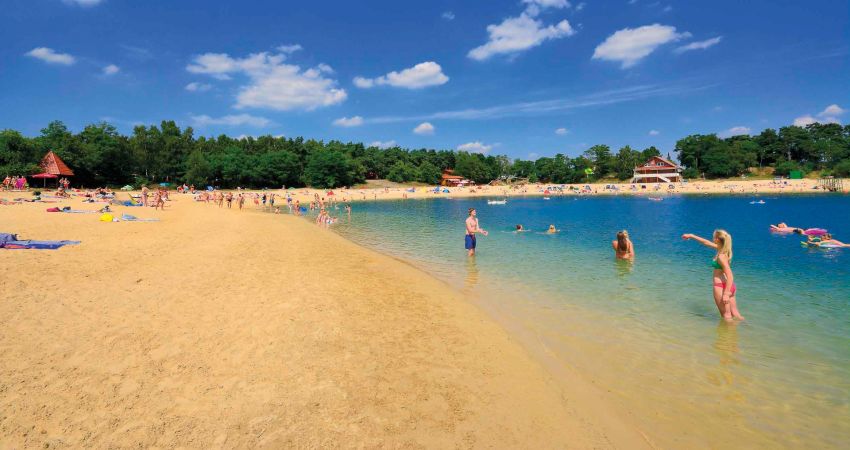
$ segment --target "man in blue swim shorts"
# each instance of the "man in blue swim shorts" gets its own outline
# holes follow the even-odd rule
[[[466,227],[465,244],[465,248],[468,252],[468,256],[474,256],[476,247],[476,234],[480,233],[485,236],[489,235],[487,231],[480,228],[477,217],[477,211],[473,208],[469,208],[469,215],[465,222]]]

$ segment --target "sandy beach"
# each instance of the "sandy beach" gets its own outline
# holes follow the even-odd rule
[[[411,266],[360,247],[297,217],[226,209],[194,202],[189,195],[174,195],[165,211],[114,206],[114,210],[161,221],[149,223],[99,223],[97,214],[46,213],[44,209],[55,205],[94,210],[104,203],[84,204],[77,198],[55,204],[33,203],[0,206],[1,231],[17,233],[23,238],[80,240],[82,244],[54,250],[0,250],[4,275],[0,283],[0,443],[9,448],[152,447],[164,448],[411,447],[641,448],[649,445],[639,430],[614,410],[599,406],[593,388],[576,378],[565,391],[516,341],[456,291]],[[2,198],[26,197],[31,194],[3,193]]]
[[[653,197],[682,194],[693,195],[775,195],[828,193],[819,187],[817,180],[803,179],[800,180],[784,180],[778,184],[768,180],[733,180],[699,181],[687,183],[654,184],[598,183],[565,185],[547,184],[533,184],[509,186],[493,185],[439,188],[439,192],[435,192],[436,186],[361,188],[326,190],[320,190],[305,188],[292,189],[285,191],[304,205],[313,200],[316,193],[323,197],[332,190],[337,201],[355,201],[417,199],[447,197],[463,198],[474,197],[558,196],[563,195],[631,195]],[[279,195],[284,195],[284,190],[271,190]],[[850,191],[850,186],[845,185],[843,193]]]

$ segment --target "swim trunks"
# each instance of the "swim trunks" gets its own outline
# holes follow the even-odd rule
[[[476,239],[474,235],[470,235],[468,234],[466,235],[465,236],[465,249],[469,250],[477,248],[476,247]]]

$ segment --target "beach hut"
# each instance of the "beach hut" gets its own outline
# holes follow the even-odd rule
[[[54,175],[57,177],[61,176],[63,177],[74,176],[74,172],[64,163],[61,158],[52,151],[49,151],[42,159],[39,165],[42,169],[44,174],[49,174]]]
[[[663,182],[668,183],[677,182],[681,182],[683,179],[681,175],[682,167],[668,160],[659,156],[653,156],[642,165],[635,168],[631,183],[659,183]]]
[[[451,169],[445,169],[442,174],[440,184],[443,186],[455,187],[475,184],[473,181],[466,179],[462,176],[454,175],[454,171]]]

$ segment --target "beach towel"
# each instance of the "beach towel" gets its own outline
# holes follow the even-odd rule
[[[65,245],[75,245],[80,243],[80,241],[71,241],[67,240],[55,241],[19,240],[17,234],[9,233],[0,233],[0,249],[57,249]]]
[[[123,221],[127,221],[146,222],[155,222],[160,220],[156,218],[144,219],[142,219],[138,218],[132,215],[127,214],[123,214],[121,217],[122,222]]]
[[[80,244],[80,241],[60,240],[62,241],[47,241],[25,240],[21,240],[19,241],[7,241],[4,243],[0,244],[0,248],[7,249],[49,249],[51,250],[60,248],[66,245],[75,245]]]
[[[46,212],[61,212],[61,210],[57,207],[53,207],[52,208],[48,208],[47,207]]]

